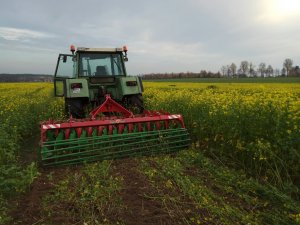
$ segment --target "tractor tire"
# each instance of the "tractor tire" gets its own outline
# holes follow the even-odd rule
[[[137,94],[139,95],[132,95],[127,97],[127,109],[134,113],[135,114],[139,114],[143,113],[144,109],[144,103],[143,98],[141,94]]]
[[[85,117],[83,102],[82,100],[78,99],[65,99],[65,110],[66,114],[73,117],[74,118],[80,119]]]

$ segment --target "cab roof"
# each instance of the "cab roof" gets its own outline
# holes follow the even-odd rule
[[[77,52],[122,52],[123,50],[123,48],[90,48],[82,47],[78,47],[77,50]]]

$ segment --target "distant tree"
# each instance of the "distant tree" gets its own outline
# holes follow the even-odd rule
[[[296,66],[295,69],[296,75],[299,76],[300,76],[300,67],[298,66]]]
[[[284,60],[283,65],[283,66],[286,70],[286,75],[288,76],[291,74],[289,74],[291,69],[292,69],[293,64],[293,60],[289,58],[288,58]]]
[[[227,65],[226,68],[227,75],[226,73],[227,77],[231,77],[232,75],[232,71],[230,65]]]
[[[273,76],[274,72],[273,67],[270,65],[269,64],[266,70],[266,73],[268,77]]]
[[[300,76],[300,70],[299,66],[296,66],[292,68],[289,73],[289,76],[291,76],[295,77]]]
[[[200,73],[201,73],[201,77],[205,78],[209,77],[207,75],[207,71],[205,70],[201,70]]]
[[[221,72],[224,77],[227,73],[227,67],[226,66],[222,66],[221,68]]]
[[[251,62],[250,61],[249,68],[249,72],[250,76],[255,77],[256,75],[255,69],[255,65]]]
[[[230,67],[231,73],[233,76],[236,74],[237,68],[236,64],[234,63],[233,63],[228,67]]]
[[[298,66],[296,66],[295,69],[296,76],[299,76],[300,78],[300,67]]]
[[[246,75],[248,74],[249,68],[249,62],[247,61],[242,61],[240,65],[240,69],[242,73],[241,75],[247,76]]]
[[[281,76],[286,76],[286,68],[284,66],[281,71]]]
[[[266,73],[266,64],[262,62],[263,63],[260,63],[258,68],[258,72],[260,72],[262,78],[263,76],[264,78],[264,74]]]
[[[276,77],[280,76],[280,69],[276,68],[274,72],[274,73]]]
[[[237,73],[236,77],[242,77],[243,73],[242,69],[240,67],[237,71]]]

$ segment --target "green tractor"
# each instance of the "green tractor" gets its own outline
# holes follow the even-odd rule
[[[183,120],[182,115],[161,111],[151,111],[144,109],[142,96],[143,86],[140,78],[127,76],[124,62],[128,60],[126,47],[120,48],[78,48],[75,53],[75,47],[71,46],[71,54],[59,54],[54,80],[55,96],[65,97],[65,111],[70,116],[63,121],[55,121],[50,119],[41,123],[41,141],[40,156],[43,166],[50,166],[69,165],[108,159],[114,159],[132,156],[153,155],[160,153],[170,153],[189,147],[190,139]]]
[[[55,96],[65,98],[65,109],[66,113],[74,118],[86,118],[87,113],[101,104],[105,101],[105,97],[108,93],[111,97],[111,98],[126,108],[135,113],[142,113],[144,108],[142,95],[143,89],[142,81],[140,77],[131,76],[127,76],[125,62],[128,61],[127,54],[127,47],[119,48],[92,48],[78,47],[76,52],[74,46],[71,44],[71,50],[72,54],[59,54],[54,79],[54,84]]]

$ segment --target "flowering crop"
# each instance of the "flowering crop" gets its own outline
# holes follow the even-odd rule
[[[274,184],[286,191],[298,194],[296,188],[299,187],[300,161],[300,84],[295,83],[291,84],[225,84],[173,83],[165,82],[159,83],[145,82],[145,108],[151,110],[164,110],[173,113],[182,113],[186,126],[190,132],[194,148],[213,158],[217,158],[219,162],[244,171],[262,181]],[[34,163],[25,168],[20,166],[18,162],[20,154],[23,150],[21,144],[31,136],[38,136],[39,128],[39,122],[51,119],[61,119],[64,115],[64,98],[53,98],[53,84],[47,83],[1,83],[0,88],[0,208],[0,224],[6,219],[3,209],[7,208],[7,199],[16,193],[23,192],[38,174]],[[207,194],[206,190],[201,193],[190,185],[199,181],[187,180],[183,184],[180,177],[174,177],[180,183],[179,187],[185,188],[186,192],[197,199],[202,193]],[[166,187],[170,189],[174,186],[171,175],[166,180]],[[161,161],[165,171],[170,172],[171,164]],[[205,167],[204,162],[194,160],[194,164],[198,167]],[[209,205],[210,199],[205,196],[200,203]],[[257,187],[257,195],[262,193],[269,194]],[[177,160],[170,157],[169,161],[177,165]],[[189,159],[192,155],[188,150],[185,157]],[[218,179],[227,178],[223,173]],[[297,219],[299,214],[291,215]],[[237,186],[241,185],[237,181]]]
[[[175,83],[163,82],[159,83],[145,82],[145,90],[144,94],[146,109],[161,109],[175,113],[183,114],[186,126],[189,130],[195,147],[209,155],[218,158],[228,165],[245,170],[250,174],[263,179],[268,182],[282,186],[288,182],[295,182],[299,180],[300,168],[300,157],[299,153],[300,147],[300,85],[296,83],[288,84],[225,84]],[[1,83],[0,88],[0,145],[0,166],[7,165],[17,160],[21,142],[29,136],[39,132],[39,122],[50,119],[58,119],[63,117],[63,98],[53,98],[53,84],[47,83],[13,83],[9,84]]]
[[[53,85],[48,83],[12,83],[6,84],[2,83],[0,86],[0,92],[1,96],[0,101],[0,113],[1,123],[0,128],[1,138],[0,165],[15,159],[16,151],[20,142],[26,137],[39,131],[39,122],[51,118],[57,118],[63,115],[62,103],[61,99],[53,99]]]
[[[163,109],[170,112],[183,114],[185,123],[191,134],[195,146],[209,155],[220,159],[230,165],[244,170],[251,174],[268,182],[281,186],[285,183],[299,180],[300,168],[300,157],[299,153],[300,147],[300,84],[227,84],[173,83],[154,83],[150,82],[145,84],[146,90],[145,94],[146,108],[155,109]]]
[[[37,135],[39,132],[39,122],[51,118],[60,118],[63,114],[62,99],[53,99],[53,85],[48,83],[1,83],[0,88],[0,170],[0,224],[2,224],[9,219],[5,213],[7,201],[5,200],[10,196],[15,196],[16,193],[24,192],[29,185],[37,175],[37,169],[35,163],[31,163],[25,168],[20,166],[18,162],[21,151],[25,151],[21,146],[21,144],[33,135]]]

